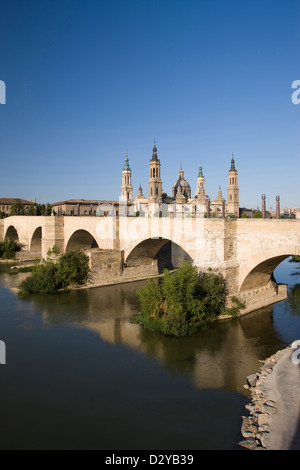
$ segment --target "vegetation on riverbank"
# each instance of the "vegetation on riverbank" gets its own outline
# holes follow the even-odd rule
[[[157,331],[167,335],[176,336],[185,336],[193,334],[202,327],[213,321],[223,313],[231,314],[236,314],[236,309],[231,312],[226,310],[226,293],[224,277],[220,274],[198,272],[197,268],[187,261],[185,261],[174,274],[165,269],[162,281],[148,280],[147,284],[144,288],[137,292],[139,297],[141,310],[139,315],[135,316],[132,320],[132,322],[141,324],[148,329],[152,331]]]
[[[11,274],[26,273],[33,272],[35,268],[35,266],[26,266],[22,267],[17,267],[12,270]]]
[[[0,259],[6,259],[4,260],[14,259],[17,252],[21,251],[21,245],[17,242],[14,240],[9,240],[11,239],[0,242]]]
[[[87,282],[89,271],[89,258],[80,250],[76,249],[68,252],[61,257],[59,261],[55,263],[49,259],[45,260],[33,267],[32,274],[24,280],[22,282],[19,287],[21,293],[29,294],[36,293],[44,293],[53,294],[72,285],[82,285]]]

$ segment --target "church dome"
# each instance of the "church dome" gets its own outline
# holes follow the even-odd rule
[[[180,189],[180,193],[185,197],[188,199],[191,197],[191,188],[189,184],[184,178],[184,173],[181,167],[181,169],[179,172],[179,177],[173,186],[173,197],[176,197],[179,187]]]

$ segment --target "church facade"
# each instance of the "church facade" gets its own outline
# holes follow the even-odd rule
[[[184,172],[181,166],[177,179],[172,188],[172,194],[168,196],[163,190],[161,175],[161,163],[158,157],[155,141],[149,166],[148,197],[144,196],[140,185],[137,196],[133,200],[132,173],[129,164],[128,156],[126,154],[125,163],[122,172],[121,201],[126,202],[132,215],[137,213],[144,214],[153,215],[159,212],[165,214],[172,212],[185,212],[194,215],[202,215],[205,217],[239,217],[239,198],[238,173],[235,167],[235,162],[232,155],[231,165],[228,174],[227,202],[223,195],[220,186],[216,199],[211,200],[207,194],[205,188],[205,179],[202,166],[200,165],[196,183],[196,194],[192,195],[190,184],[184,179]]]

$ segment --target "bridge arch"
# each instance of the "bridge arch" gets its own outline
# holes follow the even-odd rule
[[[20,241],[18,233],[16,229],[13,225],[10,225],[7,229],[5,236],[5,240],[11,240]]]
[[[144,266],[144,267],[156,265],[159,273],[160,273],[166,268],[172,269],[178,267],[186,258],[189,262],[193,262],[192,257],[180,246],[169,239],[163,238],[148,238],[138,243],[131,251],[125,259],[125,265],[131,267],[139,267]]]
[[[41,226],[36,228],[32,236],[30,246],[30,251],[37,254],[41,255],[42,251],[42,228]]]
[[[250,263],[247,268],[247,272],[243,269],[244,274],[241,279],[240,286],[240,293],[247,291],[257,289],[266,286],[271,280],[275,280],[273,274],[274,271],[280,263],[289,257],[293,255],[299,253],[294,253],[291,249],[291,252],[289,253],[274,255],[267,258],[262,261],[254,263]]]
[[[70,237],[66,245],[65,252],[75,249],[79,249],[85,251],[85,250],[89,250],[93,248],[99,248],[98,244],[96,240],[91,233],[83,229],[79,229],[74,232]]]

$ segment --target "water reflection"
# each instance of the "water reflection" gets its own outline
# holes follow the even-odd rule
[[[147,358],[157,361],[173,375],[180,374],[186,375],[198,389],[223,389],[246,394],[243,388],[247,375],[255,372],[259,367],[259,360],[267,357],[285,345],[274,324],[273,317],[274,306],[256,311],[240,319],[216,323],[191,337],[183,338],[169,338],[146,330],[139,325],[130,323],[130,317],[138,313],[139,307],[136,292],[145,282],[138,282],[129,284],[69,292],[54,296],[36,295],[24,300],[34,313],[39,315],[42,311],[43,328],[53,328],[60,325],[69,325],[95,332],[101,340],[113,344],[121,343],[143,353]],[[300,295],[299,286],[295,286],[288,301],[288,308],[297,310],[296,304]],[[17,283],[17,276],[5,275],[4,283],[12,289]]]
[[[285,310],[288,312],[289,311],[292,316],[295,316],[300,317],[300,284],[294,284],[289,290],[289,295],[285,306]]]
[[[247,400],[243,386],[247,375],[259,369],[258,359],[264,359],[295,339],[300,339],[299,290],[295,276],[290,276],[291,266],[285,262],[276,273],[277,282],[288,282],[290,295],[288,300],[229,322],[217,323],[189,338],[168,338],[130,323],[130,317],[139,311],[136,290],[145,283],[138,283],[66,293],[52,296],[37,295],[24,299],[18,297],[16,287],[25,275],[9,275],[9,268],[1,268],[0,285],[0,322],[1,336],[8,344],[8,365],[0,370],[0,402],[5,404],[1,412],[0,448],[111,449],[232,449],[240,439],[241,418]]]

